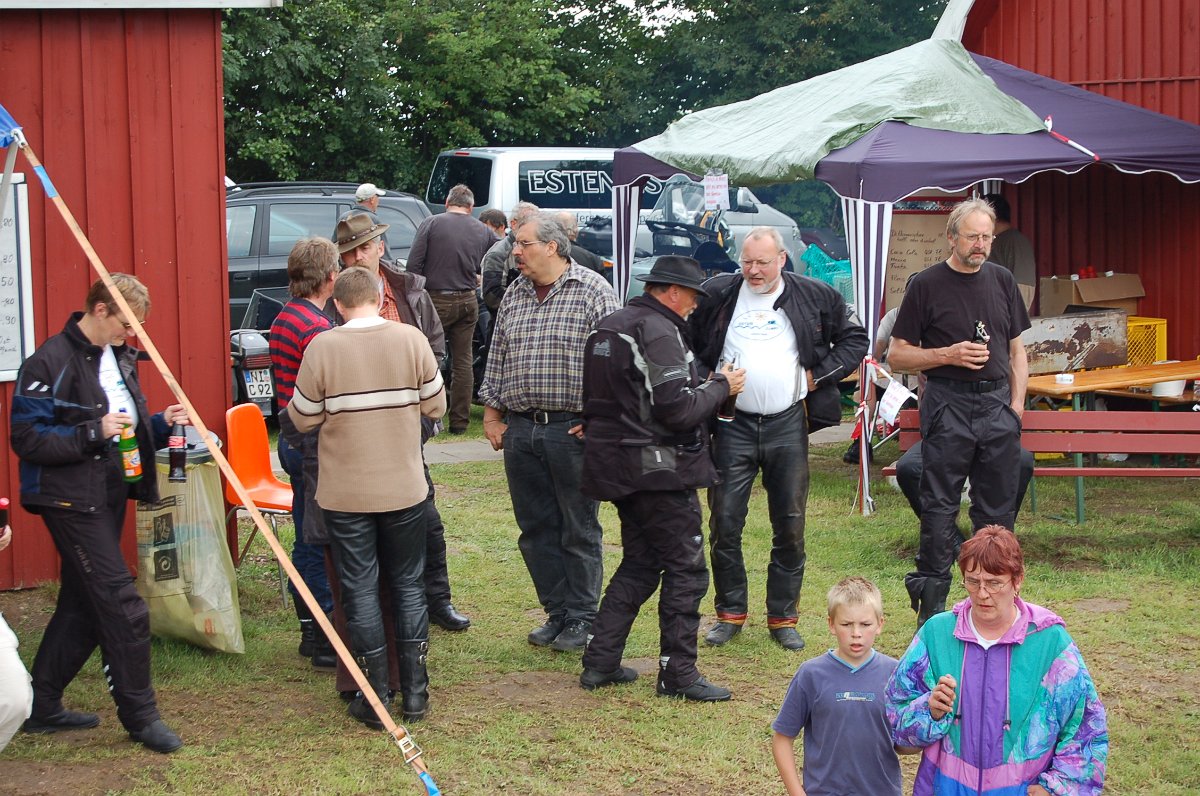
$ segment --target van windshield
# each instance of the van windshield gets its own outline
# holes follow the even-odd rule
[[[488,158],[448,155],[439,155],[434,166],[425,198],[431,204],[444,204],[447,193],[454,185],[465,184],[474,194],[474,202],[477,207],[487,206],[490,200],[489,190],[493,161]]]

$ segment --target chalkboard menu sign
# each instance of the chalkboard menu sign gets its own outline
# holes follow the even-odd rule
[[[946,232],[947,213],[937,212],[906,212],[896,211],[893,216],[889,248],[885,300],[885,310],[891,310],[900,305],[908,277],[912,274],[944,260],[949,254]]]
[[[32,311],[32,291],[30,269],[28,206],[28,191],[23,174],[14,173],[0,220],[0,381],[14,381],[22,361],[34,350],[34,335]]]

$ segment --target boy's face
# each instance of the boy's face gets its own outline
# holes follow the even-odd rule
[[[843,606],[836,609],[834,615],[828,619],[830,629],[837,639],[837,650],[839,658],[853,666],[859,666],[868,659],[876,638],[882,630],[883,621],[870,606],[859,606],[847,607]]]

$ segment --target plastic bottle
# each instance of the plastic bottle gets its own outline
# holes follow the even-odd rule
[[[177,423],[173,426],[168,443],[169,469],[168,481],[174,483],[183,483],[187,482],[186,467],[187,452],[186,447],[186,433],[183,424]]]
[[[131,483],[140,481],[143,476],[143,471],[139,448],[135,430],[133,424],[126,424],[121,430],[118,446],[121,452],[124,481]],[[127,409],[123,408],[119,412],[127,413]]]

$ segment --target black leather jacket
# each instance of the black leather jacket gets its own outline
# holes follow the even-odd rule
[[[835,288],[823,282],[784,271],[784,290],[774,306],[786,314],[794,330],[801,365],[812,372],[817,385],[805,400],[809,432],[839,424],[841,418],[839,382],[859,366],[868,349],[868,338],[864,329],[848,319],[844,301]],[[689,322],[696,345],[696,354],[707,372],[715,369],[723,349],[728,328],[743,280],[742,274],[721,274],[711,278],[703,285],[709,296],[703,299]]]
[[[77,325],[84,313],[73,313],[61,333],[49,338],[22,364],[14,392],[11,417],[11,444],[20,461],[21,504],[33,514],[45,506],[85,512],[95,512],[106,500],[106,476],[113,443],[101,433],[101,418],[108,413],[108,398],[98,379],[102,349],[89,341]],[[131,496],[139,500],[157,501],[159,497],[155,466],[156,438],[165,445],[168,430],[161,415],[150,416],[139,382],[137,368],[138,350],[127,344],[113,349],[122,377],[135,403],[138,417],[136,432],[145,477],[132,485]]]
[[[585,447],[582,482],[584,494],[595,499],[614,500],[638,491],[673,491],[710,486],[717,483],[717,474],[709,453],[707,424],[730,391],[725,377],[719,374],[702,382],[686,339],[687,327],[682,318],[651,296],[638,296],[624,308],[606,317],[589,337],[584,359],[583,412],[585,427]]]

